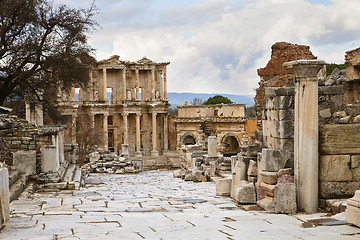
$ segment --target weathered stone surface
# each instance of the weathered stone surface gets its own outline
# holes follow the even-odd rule
[[[279,177],[280,177],[285,174],[288,175],[294,175],[294,170],[291,168],[283,168],[285,169],[280,169],[277,174],[278,176]]]
[[[278,183],[294,183],[294,176],[286,174],[282,174],[284,175],[279,176],[277,180]]]
[[[256,177],[257,175],[258,170],[257,169],[257,162],[253,160],[250,160],[249,163],[249,165],[247,173],[248,176]]]
[[[347,115],[345,111],[338,111],[340,112],[335,112],[333,115],[333,117],[346,117]]]
[[[23,173],[30,174],[28,175],[35,174],[36,174],[36,151],[34,150],[32,151],[18,151],[13,153],[13,162],[17,169],[18,170]]]
[[[261,178],[264,183],[269,184],[275,185],[277,182],[278,175],[277,172],[261,171],[260,174]]]
[[[350,169],[350,155],[323,155],[320,157],[319,170],[319,177],[320,181],[325,182],[350,181],[352,180],[352,173]]]
[[[346,124],[350,122],[350,116],[345,116],[347,117],[343,117],[339,119],[339,123]]]
[[[352,155],[351,158],[351,169],[352,175],[354,180],[359,182],[360,180],[360,155]]]
[[[347,207],[345,211],[346,213],[346,221],[350,223],[359,227],[360,227],[360,190],[355,191],[355,195],[347,201]]]
[[[208,155],[211,157],[216,157],[217,155],[217,137],[215,136],[209,136],[208,139]]]
[[[319,134],[319,149],[321,154],[360,154],[360,124],[351,124],[341,125],[336,124],[330,125],[319,126],[320,133]]]
[[[262,170],[276,172],[286,167],[290,164],[291,166],[291,161],[293,161],[293,157],[291,153],[285,150],[271,149],[264,149],[266,148],[262,149],[262,161],[264,165],[264,169]]]
[[[202,178],[203,176],[202,171],[198,170],[197,170],[193,172],[193,181],[196,182],[202,182]]]
[[[261,178],[262,177],[258,178],[256,183],[255,184],[256,192],[257,200],[260,200],[265,198],[266,197],[266,193],[264,189],[261,187],[261,183],[263,182]]]
[[[334,86],[322,86],[318,87],[318,92],[319,96],[324,95],[340,95],[344,94],[344,89],[342,85],[338,85]]]
[[[328,199],[333,198],[344,198],[353,196],[356,190],[360,189],[360,182],[320,182],[319,187],[319,191],[321,199],[322,198]]]
[[[256,203],[256,198],[255,187],[253,183],[250,183],[246,181],[241,181],[238,186],[235,187],[235,200],[240,203]]]
[[[331,115],[331,111],[330,108],[325,109],[321,110],[319,112],[320,117],[323,118],[329,118],[333,115]]]
[[[259,185],[265,190],[267,196],[275,197],[274,196],[275,185],[273,185],[267,184],[263,182]]]
[[[295,214],[297,210],[296,199],[296,188],[294,183],[277,183],[274,192],[275,212],[278,213]]]
[[[230,178],[221,178],[216,180],[216,195],[221,196],[230,196],[231,190],[231,183],[232,179]]]
[[[353,122],[353,123],[357,124],[360,123],[360,115],[358,115],[354,117]]]
[[[270,197],[265,197],[264,199],[260,200],[257,201],[257,205],[262,208],[268,212],[275,212],[275,203],[274,198]]]

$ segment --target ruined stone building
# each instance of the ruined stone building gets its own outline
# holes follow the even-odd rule
[[[77,130],[82,123],[81,114],[89,118],[92,128],[96,129],[102,133],[98,140],[98,145],[103,148],[115,151],[121,150],[123,144],[128,145],[130,156],[140,155],[147,156],[155,156],[162,155],[164,151],[169,150],[168,129],[168,110],[166,68],[169,62],[163,62],[159,63],[151,61],[145,57],[135,62],[121,60],[115,55],[106,60],[99,61],[96,67],[90,74],[90,86],[86,89],[73,89],[71,94],[62,94],[59,106],[62,117],[62,123],[67,125],[68,127],[65,133],[65,141],[76,142]],[[80,91],[78,101],[76,98],[76,91]]]
[[[181,145],[201,145],[205,148],[207,148],[208,136],[217,136],[219,151],[225,155],[235,155],[240,152],[240,146],[245,145],[249,142],[256,128],[256,119],[245,119],[245,112],[246,109],[244,104],[219,104],[215,105],[186,105],[178,107],[178,116],[176,120],[177,145],[177,149],[181,149]]]
[[[302,59],[317,59],[310,50],[309,46],[294,44],[283,42],[279,42],[272,45],[271,60],[267,63],[266,67],[258,69],[258,74],[260,78],[259,87],[256,89],[255,104],[257,111],[257,117],[259,121],[262,119],[263,101],[265,94],[265,87],[285,87],[294,86],[293,75],[289,70],[281,65],[286,62],[291,61]],[[261,123],[260,121],[257,127],[261,128]]]

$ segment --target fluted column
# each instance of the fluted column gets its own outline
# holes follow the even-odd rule
[[[168,150],[168,114],[165,113],[164,116],[164,150]]]
[[[136,100],[139,100],[140,98],[139,83],[139,70],[137,67],[135,70],[136,86]]]
[[[91,70],[89,73],[89,84],[90,82],[88,90],[89,92],[89,100],[92,101],[94,100],[93,91],[93,75]]]
[[[155,69],[152,69],[151,72],[151,82],[152,96],[152,100],[156,99],[155,98]]]
[[[124,128],[124,144],[128,144],[128,115],[126,112],[124,115],[123,113]]]
[[[127,100],[127,95],[126,80],[126,67],[124,67],[123,70],[123,78],[122,76],[123,81],[122,86],[123,84],[123,100]]]
[[[104,68],[103,71],[103,78],[102,89],[103,99],[101,100],[106,101],[107,101],[107,79],[106,68]]]
[[[141,144],[141,136],[140,131],[141,133],[140,124],[140,118],[141,114],[140,113],[136,113],[136,151],[139,152],[140,152]]]
[[[319,169],[318,136],[318,85],[317,74],[324,65],[325,61],[309,60],[298,60],[296,61],[288,62],[283,65],[292,71],[295,76],[295,107],[294,136],[294,159],[295,181],[297,193],[298,210],[312,213],[318,211],[318,173]]]

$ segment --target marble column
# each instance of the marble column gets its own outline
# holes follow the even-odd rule
[[[122,144],[128,144],[128,113],[124,113],[126,114],[123,114],[124,128],[124,143]]]
[[[108,114],[104,114],[103,117],[103,130],[104,136],[103,140],[104,144],[104,149],[107,150],[108,148]]]
[[[324,66],[325,62],[316,60],[298,60],[285,63],[283,65],[292,71],[295,76],[295,110],[294,133],[294,159],[295,181],[297,193],[297,204],[300,211],[311,213],[318,211],[318,178],[319,164],[318,141],[318,85],[317,74],[322,67]]]
[[[164,150],[168,150],[168,114],[165,113],[164,116]]]
[[[137,67],[135,70],[136,86],[136,100],[139,100],[140,98],[139,83],[139,70]]]
[[[163,77],[164,91],[164,100],[167,100],[167,83],[166,72],[166,68],[163,73]]]
[[[106,71],[107,71],[105,67],[103,70],[103,77],[102,81],[103,79],[102,86],[102,93],[103,97],[102,99],[103,101],[107,101],[107,76]]]
[[[76,114],[71,115],[72,117],[71,132],[71,141],[72,143],[76,143],[76,118],[77,118]]]
[[[157,114],[156,112],[152,112],[152,143],[153,149],[151,153],[152,156],[158,156],[157,145],[157,137],[156,120]]]
[[[151,86],[152,100],[155,100],[155,69],[152,69],[151,72]]]
[[[140,152],[141,144],[141,135],[140,118],[141,114],[140,113],[136,113],[136,152]]]
[[[126,67],[124,67],[122,73],[123,71],[123,77],[122,75],[123,84],[122,82],[123,88],[123,100],[127,100],[127,94],[126,79]]]

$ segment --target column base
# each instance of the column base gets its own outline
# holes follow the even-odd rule
[[[151,152],[151,156],[154,157],[158,157],[159,156],[159,152],[156,150],[152,150]]]

